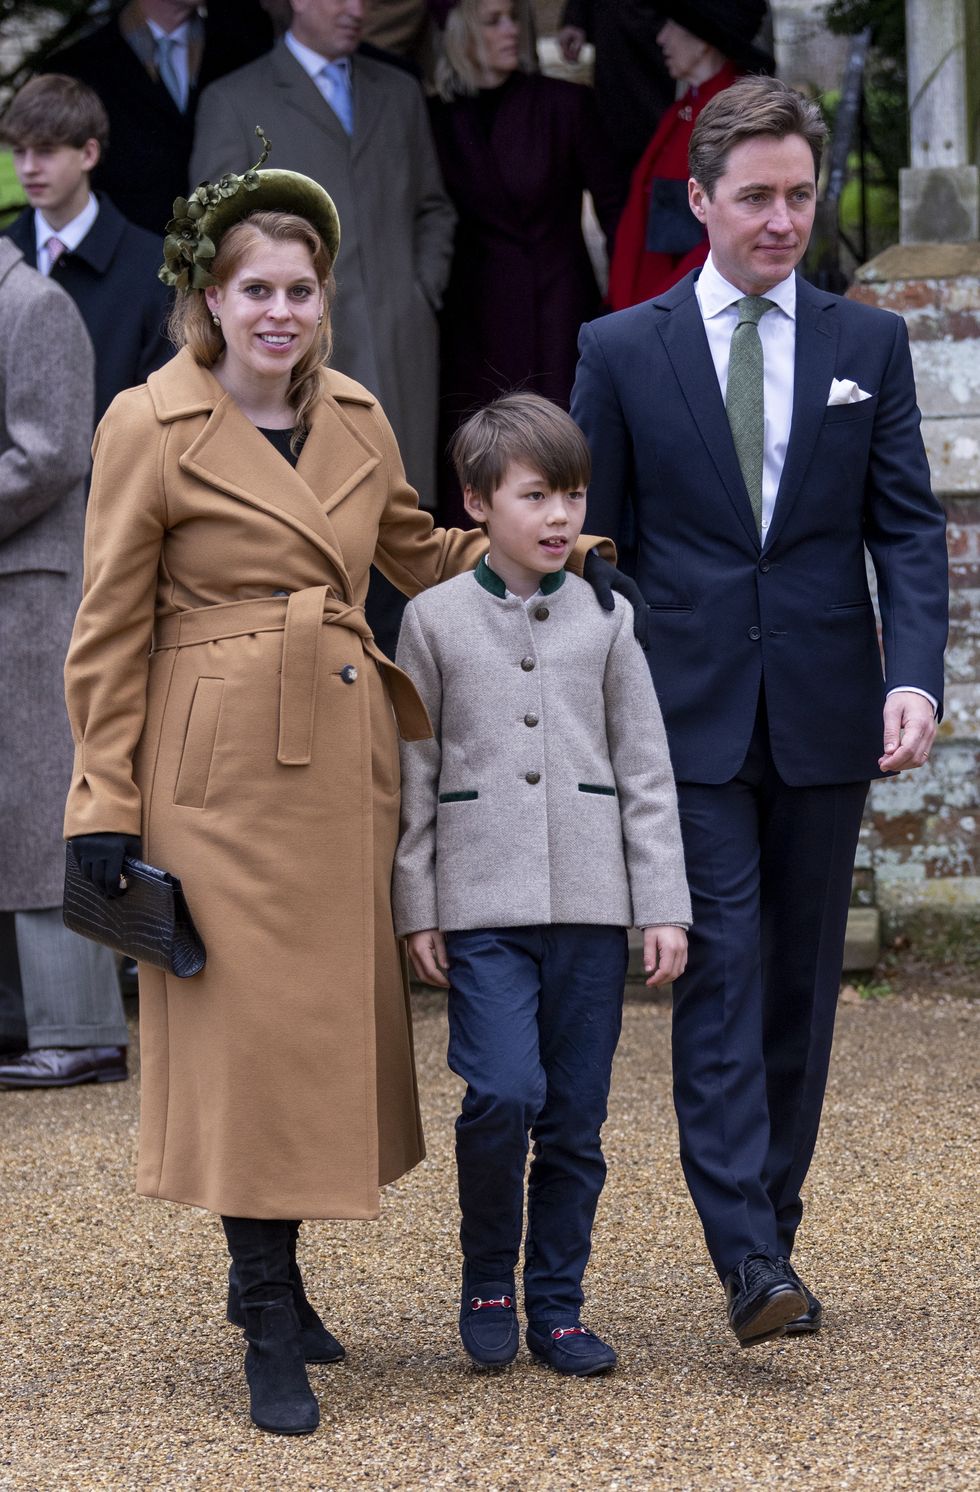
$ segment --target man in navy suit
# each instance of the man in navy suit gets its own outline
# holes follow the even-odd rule
[[[944,516],[930,489],[905,325],[894,315],[817,291],[794,274],[810,235],[825,126],[817,108],[773,78],[750,78],[717,96],[702,112],[691,142],[690,207],[708,231],[712,251],[705,266],[658,298],[583,327],[572,413],[589,438],[594,462],[588,516],[593,530],[616,535],[631,518],[638,581],[651,609],[650,663],[665,718],[676,775],[694,915],[687,974],[674,986],[673,1062],[682,1164],[728,1304],[729,1321],[741,1345],[819,1329],[822,1309],[789,1262],[803,1208],[799,1193],[813,1153],[829,1062],[853,862],[869,778],[920,766],[928,757],[940,708],[947,610]],[[884,670],[867,578],[866,550],[874,564],[881,612]]]

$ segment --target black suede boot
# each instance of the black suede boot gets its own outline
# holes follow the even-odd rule
[[[289,1262],[289,1277],[293,1300],[301,1330],[301,1341],[304,1358],[307,1363],[328,1364],[339,1362],[346,1357],[345,1348],[327,1329],[306,1296],[302,1277],[296,1258],[296,1251],[300,1225],[299,1221],[286,1221],[287,1247]],[[244,1308],[241,1301],[236,1267],[233,1259],[229,1269],[227,1308],[227,1318],[230,1323],[241,1327],[245,1326]]]
[[[253,1423],[261,1429],[279,1434],[292,1435],[312,1433],[319,1425],[319,1407],[310,1387],[302,1354],[300,1326],[291,1298],[288,1296],[268,1302],[258,1302],[245,1308],[247,1346],[244,1365],[250,1392],[250,1412]]]
[[[313,1432],[319,1423],[319,1409],[308,1380],[304,1363],[301,1331],[292,1296],[289,1261],[289,1224],[285,1221],[221,1217],[236,1276],[247,1344],[245,1371],[250,1390],[252,1420],[259,1428],[281,1434],[303,1434]]]

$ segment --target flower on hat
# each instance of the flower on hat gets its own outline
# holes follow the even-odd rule
[[[259,171],[269,154],[272,146],[258,125],[255,130],[263,143],[263,151],[258,162],[243,174],[227,173],[216,182],[202,182],[187,198],[179,197],[174,201],[171,220],[166,225],[164,247],[164,263],[157,275],[166,284],[180,291],[201,289],[216,282],[210,272],[210,263],[216,253],[216,246],[206,230],[205,220],[210,209],[243,191],[253,191],[260,186]]]

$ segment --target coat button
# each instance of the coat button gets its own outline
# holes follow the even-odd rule
[[[771,567],[769,560],[762,560],[760,563],[759,568],[762,573],[768,573]]]
[[[752,626],[748,631],[748,635],[749,639],[754,641],[761,639],[761,629],[757,626]]]
[[[521,667],[523,671],[528,672],[533,671],[536,665],[533,657],[527,656],[521,660]]]
[[[529,727],[535,727],[539,722],[539,717],[532,713],[525,714],[524,721],[525,725]]]
[[[340,671],[340,677],[345,684],[352,684],[356,682],[358,677],[358,671],[355,665],[350,664],[343,667]]]
[[[540,780],[540,773],[536,771],[529,771],[526,775],[525,781],[531,785],[536,785]]]
[[[539,605],[534,612],[534,616],[537,620],[542,621],[547,620],[550,615],[550,611],[548,607],[544,605]]]

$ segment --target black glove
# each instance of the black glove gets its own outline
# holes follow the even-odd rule
[[[635,581],[603,558],[593,549],[588,552],[583,565],[582,576],[593,589],[602,608],[611,612],[614,608],[613,592],[618,592],[627,600],[633,609],[633,629],[636,640],[645,651],[648,647],[649,637],[649,616],[648,607],[643,595]]]
[[[122,896],[125,889],[120,883],[125,856],[141,858],[141,839],[115,833],[92,833],[74,837],[70,841],[82,873],[93,885],[110,899]]]

